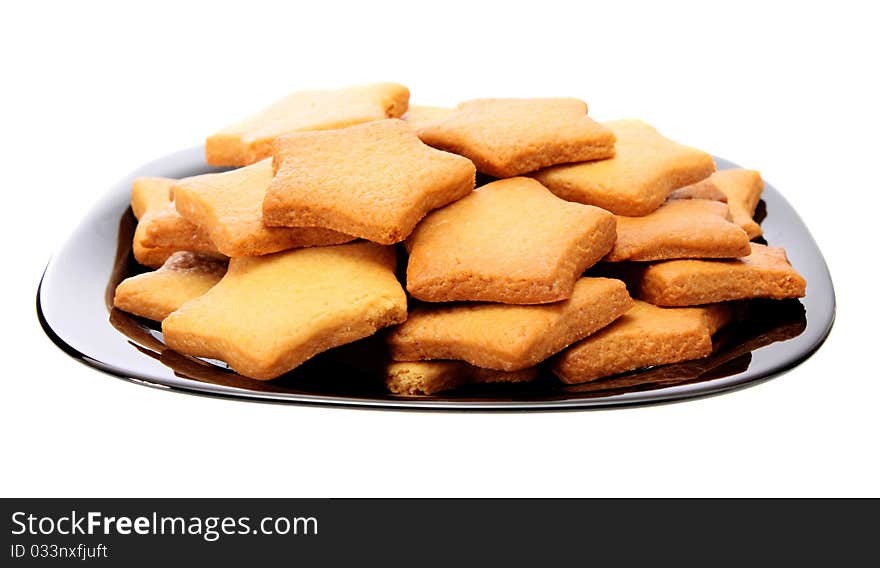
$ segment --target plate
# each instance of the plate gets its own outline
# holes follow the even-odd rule
[[[120,280],[143,270],[131,257],[131,240],[136,222],[129,207],[131,181],[140,176],[184,177],[221,170],[205,166],[201,146],[168,155],[147,164],[116,184],[95,206],[47,266],[37,293],[37,313],[43,328],[54,343],[76,360],[110,375],[140,384],[174,391],[256,401],[408,409],[487,410],[544,410],[609,407],[674,401],[722,393],[761,382],[795,367],[818,349],[832,329],[835,312],[835,297],[831,278],[821,252],[801,219],[779,192],[767,183],[759,209],[766,242],[785,247],[793,266],[807,279],[807,296],[799,301],[754,301],[746,304],[748,317],[724,330],[716,339],[715,352],[706,359],[646,369],[580,385],[565,386],[544,370],[536,382],[517,385],[472,385],[453,392],[421,397],[404,397],[387,394],[372,375],[349,367],[331,352],[317,357],[277,380],[262,382],[241,377],[219,362],[183,356],[163,346],[159,325],[112,308],[113,291]],[[716,157],[719,170],[739,166]]]

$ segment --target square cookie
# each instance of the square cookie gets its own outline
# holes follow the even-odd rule
[[[210,239],[220,252],[231,257],[262,255],[292,248],[337,244],[352,241],[354,237],[323,228],[282,228],[265,226],[262,221],[262,204],[273,174],[271,160],[267,159],[252,165],[222,173],[208,174],[182,179],[174,185],[175,204],[176,210],[181,216],[207,233]]]
[[[485,303],[422,306],[412,310],[407,321],[389,332],[388,338],[392,359],[402,361],[437,360],[462,360],[479,367],[507,371],[521,370],[535,365],[568,346],[609,324],[631,307],[632,302],[622,281],[603,278],[580,278],[570,299],[552,304],[526,306]]]
[[[219,166],[243,166],[251,164],[271,156],[273,140],[282,135],[298,131],[335,129],[375,120],[401,117],[408,109],[409,91],[405,86],[394,83],[378,83],[331,90],[316,90],[297,92],[290,95],[254,115],[226,127],[207,138],[205,148],[207,164]]]
[[[553,372],[564,382],[570,384],[581,383],[620,373],[651,366],[668,364],[706,357],[712,353],[712,335],[727,322],[731,315],[731,309],[723,304],[696,308],[662,308],[638,300],[633,307],[612,324],[564,350],[553,363]]]
[[[260,380],[268,380],[284,374],[320,352],[370,335],[383,327],[404,321],[407,317],[406,296],[395,276],[395,253],[394,248],[363,242],[342,245],[296,249],[264,256],[233,258],[223,279],[206,294],[189,302],[163,320],[162,328],[167,345],[182,354],[224,360],[241,375]]]
[[[712,155],[665,138],[652,127],[638,120],[620,120],[605,123],[617,137],[616,152],[613,158],[585,163],[554,166],[531,174],[539,181],[563,199],[602,207],[618,215],[643,216],[657,209],[674,189],[693,183],[709,176],[716,169]]]
[[[671,260],[650,265],[636,272],[632,280],[636,296],[655,305],[666,306],[692,306],[734,300],[757,298],[785,299],[804,297],[806,282],[789,263],[784,249],[751,243],[751,255],[733,260]]]
[[[725,203],[702,199],[678,199],[668,201],[650,214],[640,217],[617,216],[617,240],[605,260],[613,262],[626,261],[650,261],[689,258],[734,258],[750,255],[749,235],[731,220],[730,211]]]
[[[388,391],[394,394],[409,396],[428,395],[451,390],[467,384],[488,383],[518,383],[533,381],[538,375],[537,366],[513,372],[508,372],[479,368],[460,361],[417,361],[415,362],[391,362],[384,368],[384,383]]]
[[[407,290],[417,299],[434,302],[459,301],[482,301],[515,304],[536,304],[554,302],[570,297],[575,283],[582,273],[610,251],[615,241],[615,220],[612,214],[599,208],[561,200],[532,178],[516,177],[493,182],[480,188],[458,201],[431,213],[420,223],[406,242],[410,255],[407,270]]]
[[[604,159],[614,155],[615,137],[609,129],[587,117],[587,105],[581,100],[564,98],[530,99],[479,99],[461,103],[447,117],[421,123],[418,134],[425,143],[437,148],[465,156],[473,161],[480,172],[499,178],[511,177],[556,164]]]
[[[160,321],[188,301],[202,295],[219,282],[226,271],[227,262],[214,255],[184,251],[173,253],[158,270],[130,277],[122,281],[116,288],[114,298],[114,306],[122,310],[151,320]]]
[[[465,158],[430,148],[401,120],[383,120],[339,130],[291,134],[276,139],[274,159],[275,176],[269,186],[263,205],[263,220],[267,226],[318,227],[333,230],[383,244],[392,244],[404,240],[427,212],[463,197],[473,190],[475,182],[475,166]]]

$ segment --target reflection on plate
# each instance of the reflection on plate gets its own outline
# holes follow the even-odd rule
[[[577,385],[563,385],[546,368],[532,383],[467,385],[454,391],[421,397],[401,397],[388,394],[372,370],[383,360],[382,342],[372,337],[321,355],[274,381],[258,381],[241,377],[222,364],[181,355],[163,346],[159,325],[112,308],[113,290],[121,279],[144,270],[131,257],[131,241],[136,222],[127,205],[131,180],[139,176],[183,177],[215,170],[202,165],[202,148],[192,148],[148,164],[115,186],[89,215],[46,269],[38,294],[38,313],[46,333],[65,351],[82,362],[113,375],[143,384],[196,393],[267,401],[426,409],[563,409],[663,402],[719,393],[764,380],[788,370],[810,356],[825,339],[833,323],[835,304],[833,288],[824,260],[805,226],[781,195],[767,183],[760,210],[766,240],[773,245],[785,247],[795,268],[808,280],[807,296],[800,301],[752,301],[738,304],[739,317],[717,335],[712,356],[700,360],[646,369]],[[737,166],[718,158],[719,169]]]

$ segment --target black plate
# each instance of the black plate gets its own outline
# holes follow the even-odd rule
[[[715,394],[756,383],[792,369],[818,349],[831,329],[835,312],[835,295],[826,262],[806,227],[780,193],[767,183],[759,213],[766,216],[762,222],[767,243],[785,247],[793,266],[808,280],[807,296],[800,301],[747,303],[747,316],[718,335],[715,353],[706,359],[681,364],[658,367],[575,386],[565,386],[545,371],[536,382],[522,385],[491,385],[467,387],[453,393],[421,397],[400,397],[387,394],[371,375],[341,366],[330,351],[275,381],[262,382],[243,378],[221,364],[183,356],[164,347],[158,325],[111,308],[113,291],[120,279],[141,270],[131,257],[130,246],[135,222],[129,208],[131,180],[140,176],[182,177],[216,171],[204,165],[201,146],[171,154],[144,166],[113,187],[88,215],[47,267],[37,294],[37,312],[44,330],[60,348],[76,359],[99,370],[136,383],[185,392],[263,401],[422,409],[565,409],[655,403]],[[738,167],[724,159],[716,159],[720,169]]]

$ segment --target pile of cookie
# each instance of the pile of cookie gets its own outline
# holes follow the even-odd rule
[[[138,221],[132,249],[136,261],[155,270],[125,279],[116,289],[115,307],[161,323],[165,343],[180,354],[222,360],[242,376],[265,381],[286,374],[315,355],[378,333],[386,355],[375,368],[391,393],[423,396],[470,383],[530,381],[544,365],[566,384],[581,383],[628,371],[705,357],[712,352],[712,335],[732,320],[731,300],[802,298],[807,283],[789,264],[784,250],[752,242],[762,231],[753,217],[764,186],[758,171],[718,170],[710,154],[671,141],[640,120],[599,123],[588,116],[586,103],[576,99],[482,99],[465,102],[452,109],[410,106],[407,87],[385,83],[333,90],[298,92],[206,139],[206,163],[236,169],[182,179],[142,178],[133,181],[131,208]]]

